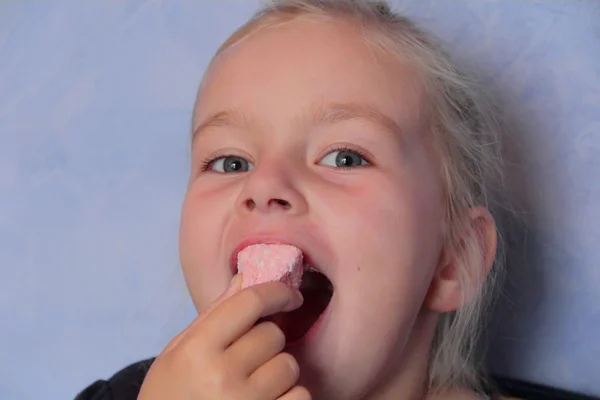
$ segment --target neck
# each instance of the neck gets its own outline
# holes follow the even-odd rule
[[[430,352],[438,316],[430,311],[422,311],[418,317],[413,328],[409,339],[399,351],[401,356],[395,358],[400,361],[393,364],[385,378],[380,382],[375,390],[369,395],[368,400],[422,400],[427,399],[428,375]]]

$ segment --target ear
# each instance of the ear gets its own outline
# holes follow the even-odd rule
[[[466,214],[463,221],[465,227],[461,237],[457,238],[458,243],[453,246],[449,246],[443,251],[437,268],[428,291],[425,302],[426,306],[434,312],[443,313],[455,310],[470,301],[472,297],[480,288],[491,269],[497,250],[497,234],[495,221],[490,212],[484,207],[472,207]]]

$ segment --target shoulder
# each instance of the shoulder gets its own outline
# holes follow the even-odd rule
[[[76,396],[75,400],[136,400],[141,386],[150,367],[155,358],[151,358],[143,361],[137,362],[126,367],[116,373],[107,380],[98,380],[87,387]]]

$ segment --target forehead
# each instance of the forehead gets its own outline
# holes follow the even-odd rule
[[[194,130],[212,116],[225,112],[240,112],[258,121],[263,120],[273,126],[283,126],[291,120],[296,120],[317,104],[360,104],[387,116],[407,132],[423,128],[425,95],[418,71],[370,44],[363,33],[348,21],[328,19],[298,18],[283,24],[259,28],[218,55],[207,70],[199,93],[194,116]]]

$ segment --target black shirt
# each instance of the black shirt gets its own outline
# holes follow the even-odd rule
[[[135,363],[128,366],[115,374],[109,380],[99,380],[93,383],[78,394],[75,400],[136,400],[145,377],[154,359],[153,358]]]
[[[142,384],[150,367],[155,359],[151,358],[130,365],[119,371],[107,380],[97,380],[86,388],[76,396],[75,400],[137,400]],[[592,398],[584,397],[554,397],[546,393],[539,397],[534,396],[532,397],[527,396],[523,398],[534,400],[560,400],[571,399],[569,400],[581,399],[586,400]],[[498,399],[494,394],[490,399]],[[512,392],[507,391],[507,394]]]

